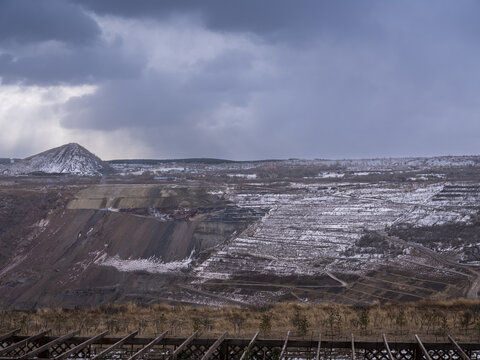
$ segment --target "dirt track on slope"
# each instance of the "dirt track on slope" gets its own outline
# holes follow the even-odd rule
[[[467,276],[470,278],[471,284],[469,288],[466,293],[466,297],[470,299],[477,299],[480,288],[480,271],[474,269],[470,266],[452,261],[430,249],[423,246],[417,243],[412,242],[403,240],[397,237],[388,235],[385,231],[378,231],[378,233],[388,240],[403,246],[411,247],[415,249],[421,253],[446,266],[453,267],[459,269],[465,270],[471,275]]]

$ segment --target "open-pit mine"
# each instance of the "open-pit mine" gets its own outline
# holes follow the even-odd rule
[[[475,156],[424,158],[355,160],[296,160],[237,162],[210,159],[102,161],[96,157],[89,160],[89,152],[74,143],[19,161],[3,161],[0,179],[0,306],[4,308],[73,307],[115,302],[210,304],[261,304],[278,301],[337,302],[352,304],[411,301],[425,299],[477,298],[480,286],[480,158]],[[53,165],[57,158],[67,167]]]

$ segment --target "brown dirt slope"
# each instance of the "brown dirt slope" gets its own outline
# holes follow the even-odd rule
[[[107,302],[132,300],[145,302],[162,297],[168,297],[171,292],[170,282],[182,283],[183,271],[151,271],[140,268],[136,271],[126,271],[102,264],[105,259],[118,259],[125,264],[130,260],[152,261],[154,265],[162,262],[167,263],[187,259],[192,253],[197,255],[224,240],[236,231],[242,231],[251,220],[242,217],[233,222],[229,215],[233,206],[202,189],[179,189],[168,191],[153,187],[146,189],[129,187],[126,191],[120,187],[113,189],[119,193],[112,197],[112,186],[102,197],[106,197],[118,207],[122,201],[129,205],[111,211],[106,209],[88,209],[67,205],[67,196],[70,192],[65,190],[44,194],[41,189],[3,189],[5,195],[2,200],[2,241],[4,245],[0,259],[0,307],[29,308],[50,305],[68,307],[80,305],[85,306]],[[72,195],[75,202],[84,195],[99,193],[94,186],[92,191],[85,189]],[[149,201],[153,201],[153,207],[144,207]],[[161,212],[161,218],[155,215]]]

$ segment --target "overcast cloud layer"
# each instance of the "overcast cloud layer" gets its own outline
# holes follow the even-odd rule
[[[125,1],[121,0],[0,0],[0,156],[21,157],[72,141],[79,142],[103,158],[156,158],[211,157],[238,159],[284,158],[342,158],[479,154],[480,142],[480,45],[480,1],[395,1],[244,0],[240,1],[206,0]]]

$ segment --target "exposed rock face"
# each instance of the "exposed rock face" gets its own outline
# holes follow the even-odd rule
[[[247,225],[261,217],[261,212],[239,208],[209,192],[207,188],[166,188],[156,185],[125,185],[118,184],[89,186],[71,194],[68,189],[49,190],[45,188],[21,189],[14,187],[0,190],[0,307],[31,308],[45,306],[58,306],[62,307],[87,306],[116,301],[136,301],[143,302],[170,297],[178,292],[177,285],[183,284],[189,270],[199,259],[208,255],[212,248],[244,230]]]
[[[153,301],[218,305],[227,303],[258,304],[275,301],[300,301],[364,304],[376,301],[415,301],[421,299],[478,298],[480,293],[480,169],[476,157],[457,157],[443,161],[426,158],[425,163],[407,159],[360,161],[327,164],[322,160],[299,160],[267,162],[207,164],[203,163],[162,163],[154,161],[114,164],[117,173],[100,177],[80,176],[42,176],[0,177],[0,308],[71,307],[130,301],[145,303]]]
[[[88,176],[97,176],[103,173],[112,171],[111,167],[96,156],[80,145],[75,143],[70,143],[38,154],[24,159],[9,165],[0,168],[1,173],[8,175],[18,175],[39,173],[52,174],[70,174]]]

